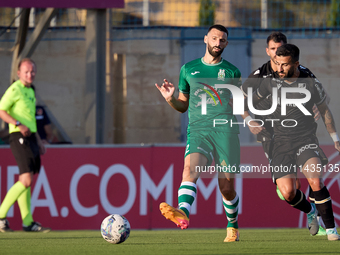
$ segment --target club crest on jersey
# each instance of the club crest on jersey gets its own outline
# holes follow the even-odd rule
[[[306,83],[298,83],[298,88],[301,88],[306,89]],[[299,93],[302,95],[303,95],[303,93]]]
[[[224,69],[220,69],[218,73],[218,78],[216,79],[224,81],[225,79],[225,70]]]
[[[298,83],[298,88],[306,88],[306,83]]]

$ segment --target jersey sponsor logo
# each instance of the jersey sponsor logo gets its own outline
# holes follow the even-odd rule
[[[196,72],[192,72],[191,75],[194,75],[200,73],[199,71],[194,71]]]
[[[216,79],[224,81],[225,79],[225,70],[223,69],[219,69],[218,76],[218,78]]]
[[[295,155],[300,156],[301,154],[301,153],[308,149],[313,149],[311,150],[319,148],[318,147],[318,145],[316,144],[309,144],[304,146],[300,148],[299,147],[298,153]]]

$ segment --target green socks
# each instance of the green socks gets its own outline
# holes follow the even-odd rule
[[[18,203],[20,210],[23,223],[24,226],[29,226],[33,222],[33,218],[31,212],[31,187],[26,188],[24,191],[19,197],[17,201],[18,201]]]
[[[15,202],[18,198],[26,189],[26,187],[19,181],[17,181],[8,191],[4,199],[1,204],[0,209],[0,218],[6,218],[8,212],[10,208]]]
[[[0,207],[0,218],[6,218],[8,212],[11,206],[17,201],[20,209],[22,219],[25,226],[29,226],[33,221],[32,215],[31,212],[31,187],[26,188],[20,181],[17,181],[8,191]]]

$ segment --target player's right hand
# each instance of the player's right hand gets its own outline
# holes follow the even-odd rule
[[[22,135],[25,137],[27,137],[31,135],[31,133],[30,129],[26,126],[21,124],[21,125],[18,126]]]
[[[265,128],[261,126],[258,122],[254,121],[251,121],[251,127],[248,122],[248,125],[249,129],[251,132],[252,133],[255,135],[259,134],[262,130],[266,129]]]
[[[174,93],[175,89],[174,85],[171,83],[169,83],[165,78],[162,86],[160,86],[156,83],[155,85],[161,93],[162,95],[165,99],[167,101],[171,100],[172,97]]]

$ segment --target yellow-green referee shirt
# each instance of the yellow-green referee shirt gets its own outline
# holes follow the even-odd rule
[[[22,84],[20,80],[15,81],[6,91],[1,99],[0,104],[0,110],[4,110],[15,119],[21,123],[29,128],[32,133],[37,132],[37,128],[35,116],[36,106],[36,101],[34,89],[30,87],[30,88],[26,87]],[[20,132],[19,128],[12,124],[9,124],[9,133]]]

